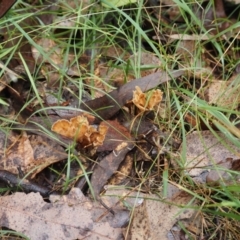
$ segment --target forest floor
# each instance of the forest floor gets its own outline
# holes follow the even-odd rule
[[[186,1],[182,0],[146,1],[103,0],[94,2],[89,0],[79,1],[74,0],[36,1],[18,1],[0,20],[0,181],[0,239],[155,239],[168,240],[201,239],[239,239],[240,225],[239,177],[240,165],[240,121],[239,114],[240,92],[240,1]]]

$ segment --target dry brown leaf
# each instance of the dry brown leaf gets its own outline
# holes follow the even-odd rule
[[[46,203],[38,193],[29,193],[31,194],[18,193],[0,198],[0,226],[9,228],[26,235],[32,240],[46,239],[47,240],[60,240],[87,239],[91,240],[100,239],[110,239],[114,240],[122,238],[122,228],[127,222],[129,218],[129,214],[128,211],[121,209],[117,209],[114,216],[109,212],[105,217],[99,218],[102,214],[106,213],[106,209],[97,203],[93,204],[89,199],[85,198],[79,189],[73,189],[68,196],[54,196],[50,197],[51,203]]]
[[[132,66],[132,69],[135,69],[138,64],[138,58],[140,58],[140,62],[141,72],[140,72],[142,77],[149,75],[157,71],[159,71],[159,69],[161,65],[161,61],[156,55],[151,52],[141,52],[140,55],[137,51],[137,53],[130,56],[129,59],[130,62]]]
[[[239,148],[229,141],[223,133],[218,132],[218,138],[213,135],[211,131],[204,131],[200,132],[194,132],[187,135],[186,142],[186,159],[183,155],[184,160],[185,158],[184,168],[191,176],[195,177],[196,181],[206,182],[206,175],[200,175],[212,168],[217,164],[224,161],[229,158],[235,159],[239,159],[240,153]]]
[[[151,228],[149,224],[148,217],[146,213],[145,207],[146,203],[143,203],[145,204],[135,209],[131,226],[130,233],[130,238],[126,238],[128,239],[135,240],[152,240],[151,233]]]
[[[226,180],[230,177],[230,173],[229,175],[228,170],[232,168],[232,158],[228,158],[221,162],[220,162],[213,167],[216,169],[211,170],[206,177],[206,182],[209,183],[217,184],[221,182],[222,180]]]
[[[19,174],[19,169],[25,174],[31,172],[32,179],[36,174],[40,172],[46,167],[54,163],[62,160],[67,158],[67,155],[62,147],[55,142],[50,140],[45,137],[34,135],[27,135],[24,131],[21,136],[12,134],[12,132],[8,132],[8,136],[4,133],[0,131],[0,169],[9,171],[14,174]]]
[[[119,166],[124,159],[127,153],[134,147],[133,143],[129,141],[130,142],[123,141],[109,154],[101,160],[99,164],[96,165],[96,167],[93,172],[91,179],[91,185],[95,195],[95,197],[98,197],[103,187],[114,173],[116,172]]]
[[[98,58],[97,60],[96,58],[94,66],[95,65],[94,75],[89,77],[85,78],[85,81],[86,85],[90,86],[94,85],[94,89],[91,90],[94,91],[94,97],[97,98],[101,97],[107,92],[111,91],[112,89],[108,83],[109,83],[109,79],[104,79],[104,75],[102,75],[103,71],[101,70],[104,68],[104,64],[99,64]]]
[[[95,147],[101,145],[102,145],[103,142],[108,129],[108,127],[100,124],[98,130],[89,124],[88,119],[84,116],[76,116],[78,117],[71,118],[70,121],[64,119],[60,120],[59,120],[53,124],[51,130],[65,137],[72,139],[74,139],[84,147],[91,145]]]
[[[40,39],[36,42],[45,54],[46,55],[42,55],[41,51],[35,47],[32,46],[32,55],[36,63],[36,64],[41,65],[41,72],[44,76],[49,82],[54,82],[60,79],[61,75],[58,69],[62,69],[65,56],[62,49],[52,40],[51,39],[43,38],[45,39]],[[66,69],[66,74],[72,76],[81,76],[81,72],[84,71],[84,67],[80,66],[77,62],[76,64],[76,59],[74,53],[70,52],[67,56],[68,60],[65,67]],[[79,60],[81,63],[81,60],[85,57],[80,57]]]
[[[139,207],[135,208],[133,216],[133,219],[130,231],[131,240],[142,240],[146,239],[157,240],[168,240],[168,234],[172,227],[178,220],[190,218],[193,215],[194,211],[191,207],[196,204],[193,203],[192,202],[188,209],[187,207],[184,209],[180,207],[176,206],[177,205],[187,206],[191,202],[193,198],[192,196],[186,193],[179,191],[177,195],[173,196],[170,198],[166,199],[166,203],[161,201],[154,195],[145,195],[146,199],[145,199],[143,204]]]
[[[104,126],[109,129],[108,130],[106,134],[106,136],[102,145],[97,148],[98,153],[99,152],[106,151],[111,151],[115,149],[121,142],[132,139],[131,138],[131,135],[128,129],[127,129],[123,126],[116,120],[107,120],[109,121],[105,121],[101,122],[100,126]]]
[[[198,45],[201,43],[197,40],[196,41],[192,40],[182,40],[182,38],[179,42],[176,51],[178,55],[179,53],[179,58],[181,59],[181,63],[179,63],[179,67],[182,68],[190,69],[194,69],[194,76],[202,78],[204,76],[208,76],[208,77],[212,75],[212,69],[206,65],[208,63],[204,54],[199,54],[198,49],[199,49]]]
[[[133,91],[133,103],[142,111],[154,110],[154,107],[159,105],[162,99],[162,95],[163,95],[162,91],[158,89],[157,90],[153,90],[146,93],[143,93],[141,89],[137,86],[135,91]]]
[[[128,82],[135,79],[135,77],[133,73],[126,73],[126,71],[124,69],[112,68],[107,67],[106,64],[105,65],[101,65],[99,71],[100,71],[100,75],[103,80],[104,81],[112,85],[113,86],[117,87],[121,86],[126,82]]]
[[[75,10],[77,9],[80,13],[81,16],[85,16],[88,12],[91,7],[92,7],[94,3],[93,3],[89,0],[83,0],[79,1],[71,0],[64,0],[66,1],[61,1],[58,3],[60,7],[63,12],[68,12],[68,13],[72,12],[72,14],[67,14],[67,17],[65,13],[63,17],[59,17],[55,22],[56,26],[57,29],[58,25],[60,29],[64,27],[66,29],[71,29],[75,27],[76,27],[77,24],[84,24],[85,18],[83,17],[78,18],[78,16]]]
[[[101,199],[106,205],[111,207],[112,206],[120,205],[123,207],[127,205],[127,206],[132,208],[140,206],[143,203],[145,194],[138,192],[134,191],[130,191],[126,186],[105,185],[104,188],[105,191],[103,195],[101,195]]]
[[[132,154],[127,154],[124,160],[123,161],[120,165],[117,172],[115,173],[114,174],[108,182],[108,184],[112,185],[116,185],[123,184],[123,183],[127,178],[130,174],[131,173],[134,161]]]
[[[186,240],[186,234],[182,226],[188,231],[187,234],[189,237],[189,239],[195,239],[202,238],[198,236],[200,236],[202,229],[203,223],[205,220],[204,215],[200,214],[199,212],[195,212],[190,218],[186,219],[181,219],[181,225],[177,223],[173,226],[170,232],[168,232],[168,240]]]
[[[129,52],[125,49],[117,45],[109,45],[107,46],[106,46],[101,49],[100,50],[101,56],[108,57],[112,58],[119,59],[127,60],[130,56]]]
[[[240,171],[240,159],[237,159],[233,161],[232,164],[232,168],[231,169],[235,171]]]
[[[238,75],[228,81],[212,80],[208,86],[205,92],[205,100],[207,100],[210,104],[214,104],[218,106],[225,107],[232,110],[237,108],[240,102],[240,87],[238,79],[240,75]]]
[[[35,47],[32,47],[32,54],[34,59],[37,64],[41,64],[44,62],[57,64],[56,65],[62,64],[62,51],[59,47],[53,40],[44,38],[46,39],[41,39],[36,42],[36,44],[40,46],[48,57],[45,60],[44,56],[42,56],[40,51]]]
[[[206,181],[208,184],[219,185],[224,184],[225,186],[227,185],[236,184],[237,181],[238,183],[240,179],[239,170],[240,172],[239,163],[240,163],[239,159],[237,159],[233,160],[232,158],[228,158],[223,161],[220,162],[211,168],[213,169],[208,173],[206,177]],[[231,171],[235,171],[235,173],[233,172]]]
[[[211,38],[211,35],[201,34],[190,34],[192,35],[184,34],[173,34],[168,36],[168,37],[173,40],[170,40],[170,42],[171,42],[175,40],[191,41],[208,40]]]
[[[92,85],[93,82],[94,84],[95,98],[100,97],[104,95],[104,92],[110,92],[114,87],[118,87],[124,83],[124,81],[128,81],[134,79],[134,76],[130,75],[130,73],[127,77],[124,69],[113,68],[108,66],[107,62],[101,63],[103,62],[96,60],[95,65],[94,76],[86,79],[85,80],[88,85]],[[98,50],[100,50],[100,55],[105,57],[109,56],[111,59],[117,59],[122,58],[120,59],[125,59],[129,57],[129,53],[125,50],[121,48],[114,46],[105,46]]]

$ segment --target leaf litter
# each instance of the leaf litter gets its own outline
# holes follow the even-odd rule
[[[181,209],[180,205],[186,206],[187,204],[193,208],[196,203],[194,203],[194,197],[190,195],[183,191],[178,190],[177,188],[170,184],[169,190],[174,188],[175,189],[168,192],[168,198],[163,201],[159,201],[158,197],[153,195],[145,195],[145,199],[142,205],[135,209],[134,213],[131,227],[130,232],[131,239],[160,239],[167,240],[169,231],[178,220],[185,219],[189,219],[194,215],[195,210],[190,208],[186,210]],[[174,202],[174,205],[168,204],[168,202]]]
[[[22,134],[22,136],[15,134],[11,131],[7,133],[0,131],[0,148],[1,150],[0,167],[1,170],[6,170],[14,174],[18,174],[20,168],[23,174],[30,174],[31,178],[35,178],[36,174],[40,172],[45,168],[53,163],[66,159],[67,155],[63,147],[55,142],[48,139],[46,137],[34,135],[28,135],[26,132]]]
[[[225,135],[221,132],[217,132],[217,137],[210,131],[202,131],[200,136],[198,132],[194,132],[188,135],[187,134],[186,145],[187,146],[186,153],[186,160],[181,164],[184,164],[184,168],[189,175],[193,177],[196,181],[203,182],[216,182],[222,178],[224,174],[227,174],[227,170],[231,169],[232,165],[232,161],[239,159],[240,153],[239,147],[238,147],[230,141],[225,139]]]
[[[129,217],[127,211],[122,209],[115,209],[115,215],[109,214],[98,222],[98,218],[107,210],[99,204],[93,202],[84,196],[79,189],[75,189],[73,188],[67,196],[50,196],[50,203],[45,202],[38,193],[32,193],[28,194],[22,193],[15,193],[10,196],[1,197],[1,225],[23,233],[31,239],[72,239],[121,239],[122,233],[121,227],[125,225]]]
[[[132,52],[120,41],[114,46],[103,46],[103,35],[99,35],[100,43],[91,45],[98,53],[94,56],[89,50],[76,55],[75,43],[80,44],[79,39],[72,37],[71,49],[47,36],[36,37],[32,46],[24,37],[20,40],[9,35],[13,26],[2,28],[4,48],[12,47],[20,43],[21,46],[7,66],[8,58],[4,58],[0,66],[4,74],[1,78],[0,97],[5,105],[1,115],[14,117],[16,131],[0,132],[1,140],[1,148],[0,179],[7,184],[14,185],[26,192],[38,192],[49,199],[46,203],[38,193],[15,193],[0,198],[1,204],[1,226],[23,233],[32,239],[173,239],[186,239],[180,224],[193,235],[200,236],[202,218],[194,209],[200,203],[180,185],[177,179],[169,180],[164,194],[160,191],[164,180],[161,176],[171,163],[177,171],[184,168],[183,177],[191,177],[196,184],[236,184],[239,167],[239,153],[237,145],[225,139],[225,134],[215,131],[215,135],[209,131],[210,126],[203,126],[208,130],[189,133],[184,144],[177,150],[178,142],[166,130],[159,121],[173,117],[170,112],[176,113],[167,92],[161,85],[172,85],[180,83],[181,87],[197,91],[197,95],[211,105],[238,110],[238,75],[230,73],[227,77],[218,70],[222,67],[214,54],[215,48],[208,43],[218,32],[217,42],[234,37],[235,31],[224,33],[231,24],[223,20],[227,15],[221,1],[216,1],[216,6],[193,4],[192,8],[210,34],[206,35],[193,32],[180,32],[171,26],[185,22],[180,9],[173,1],[162,1],[160,9],[154,1],[149,1],[148,10],[160,21],[166,25],[162,32],[149,35],[156,43],[159,39],[166,49],[169,59],[175,54],[179,61],[164,72],[165,62],[149,50]],[[69,0],[64,2],[55,1],[42,6],[35,0],[34,5],[52,11],[59,11],[59,15],[48,13],[37,16],[45,26],[55,26],[51,33],[69,38],[68,30],[85,23],[84,17],[91,18],[91,9],[97,13],[103,11],[103,5],[92,4],[88,1],[77,2]],[[36,78],[36,86],[40,97],[34,101],[27,101],[35,97],[29,87],[29,73]],[[65,195],[58,194],[54,189],[62,181],[69,182],[69,171],[73,180],[67,189],[63,186]],[[193,123],[192,129],[198,126],[198,118],[188,108],[184,121]],[[21,26],[38,27],[34,18],[28,17],[19,22]],[[48,188],[41,188],[33,181],[42,173]],[[52,166],[57,167],[58,177],[47,177]],[[82,187],[78,189],[71,186],[85,186],[77,183],[82,179],[88,183],[87,191]],[[108,184],[124,184],[123,189],[113,185],[110,190]],[[169,47],[174,41],[178,41],[173,52]],[[62,14],[68,9],[75,10],[68,16]],[[225,53],[226,58],[232,54],[228,47]],[[81,10],[81,18],[76,14],[75,9]],[[180,94],[184,105],[187,97]],[[25,59],[28,70],[22,61],[20,55]],[[64,175],[67,160],[69,170]],[[98,201],[87,198],[92,194]],[[134,71],[136,66],[139,70],[138,74]],[[80,94],[88,97],[80,99]],[[228,19],[233,23],[237,19]],[[79,174],[71,175],[71,171]],[[202,52],[197,51],[202,46]],[[50,136],[46,132],[54,134]]]

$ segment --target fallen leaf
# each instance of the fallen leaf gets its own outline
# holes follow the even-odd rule
[[[129,59],[130,55],[130,54],[125,48],[121,47],[118,45],[107,45],[109,46],[105,46],[101,49],[100,50],[101,56],[117,59],[119,59],[121,58],[127,61]]]
[[[103,187],[114,173],[117,171],[120,164],[124,159],[127,153],[134,147],[134,143],[130,141],[127,142],[125,141],[119,144],[113,151],[101,160],[96,166],[96,167],[93,172],[91,179],[91,185],[94,192],[95,197],[98,197]]]
[[[65,13],[63,17],[59,17],[56,21],[55,24],[61,28],[61,27],[65,27],[70,29],[76,27],[77,24],[83,24],[85,20],[84,21],[84,17],[80,17],[77,22],[76,20],[77,16],[78,16],[75,10],[78,9],[78,10],[81,15],[81,16],[85,16],[89,11],[89,10],[93,5],[93,3],[89,0],[76,1],[74,0],[64,0],[66,1],[61,1],[58,3],[61,9],[61,11],[66,12],[72,13],[71,15],[66,18]],[[67,21],[71,22],[71,24],[66,24],[66,20]]]
[[[94,66],[95,64],[95,68],[93,76],[92,76],[85,78],[85,81],[86,85],[91,86],[92,86],[92,83],[94,83],[94,90],[91,91],[94,91],[94,97],[97,98],[102,97],[104,94],[104,92],[109,92],[110,87],[109,86],[107,83],[102,80],[100,74],[101,64],[98,64],[98,60],[96,60]],[[99,66],[96,66],[97,65]]]
[[[7,12],[8,11],[9,11],[12,6],[13,6],[16,1],[17,0],[10,0],[6,1],[2,1],[1,3],[0,18],[2,18]]]
[[[232,158],[228,158],[221,162],[220,162],[214,166],[213,165],[214,169],[210,171],[206,177],[206,181],[208,184],[215,183],[213,184],[218,184],[223,181],[229,179],[230,175],[229,176],[228,170],[231,169],[232,165]]]
[[[132,69],[137,68],[135,67],[139,65],[138,59],[140,58],[140,73],[142,77],[145,76],[149,75],[155,72],[160,71],[159,69],[161,65],[162,64],[160,59],[154,54],[151,52],[137,52],[129,57],[128,62],[129,60],[132,66]]]
[[[106,121],[102,121],[100,125],[100,126],[104,126],[109,129],[108,130],[105,137],[103,144],[100,146],[98,146],[97,151],[100,152],[107,151],[111,151],[115,149],[120,143],[131,139],[131,135],[128,129],[123,126],[116,120],[108,120]]]
[[[36,174],[40,172],[45,168],[53,163],[63,160],[67,158],[67,154],[61,146],[55,142],[47,138],[42,136],[32,135],[27,135],[24,131],[22,135],[13,134],[11,131],[8,135],[0,131],[0,169],[8,171],[14,174],[19,174],[19,167],[23,173],[26,174],[31,172],[31,178],[33,178]]]
[[[186,140],[186,159],[184,163],[184,169],[197,181],[206,182],[205,175],[201,177],[201,173],[202,174],[215,166],[219,163],[225,161],[225,159],[231,158],[234,160],[239,159],[240,153],[239,148],[229,141],[223,133],[217,131],[218,138],[213,135],[211,131],[205,131],[197,132],[197,131],[187,135]]]
[[[44,62],[51,63],[58,65],[62,64],[62,51],[59,47],[53,40],[45,38],[46,39],[39,39],[36,43],[39,47],[39,48],[41,47],[43,52],[45,52],[46,56],[43,56],[40,51],[36,47],[32,47],[32,54],[34,59],[36,63],[40,65],[41,64]]]
[[[126,83],[124,82],[129,82],[135,79],[134,75],[131,73],[126,73],[126,71],[125,69],[111,68],[103,66],[101,66],[100,70],[101,78],[105,81],[109,83],[113,86],[115,87],[119,87]]]
[[[206,181],[208,184],[219,185],[224,184],[224,186],[226,186],[240,182],[239,181],[239,177],[240,179],[239,172],[240,168],[239,167],[239,159],[237,159],[233,160],[232,158],[228,158],[223,161],[220,162],[214,166],[212,166],[212,170],[208,173],[206,177]]]
[[[195,210],[191,208],[196,204],[192,202],[193,198],[190,194],[185,193],[181,191],[177,191],[179,192],[170,198],[167,198],[165,202],[160,201],[157,196],[153,195],[145,195],[145,198],[143,204],[135,208],[134,210],[132,223],[130,229],[130,235],[132,240],[139,239],[139,240],[148,239],[157,240],[159,239],[164,240],[168,240],[168,234],[169,232],[177,221],[183,219],[188,219],[194,214]]]
[[[57,45],[54,41],[50,39],[45,38],[43,39],[39,39],[36,43],[39,47],[37,48],[34,46],[31,47],[32,55],[36,63],[37,64],[42,66],[41,68],[41,72],[49,82],[55,82],[59,79],[61,78],[61,73],[60,75],[59,69],[63,69],[63,58],[65,57],[62,50],[59,45]],[[64,66],[66,70],[65,71],[67,75],[76,76],[81,76],[81,71],[82,69],[76,61],[74,53],[70,52],[69,52],[67,56],[68,60],[66,66]],[[81,56],[78,61],[82,60]],[[53,78],[55,79],[50,79]]]
[[[235,109],[238,107],[240,100],[240,89],[238,81],[238,79],[240,75],[236,76],[235,76],[228,81],[212,80],[208,85],[205,92],[205,99],[209,104],[213,104],[230,109]]]
[[[110,179],[109,178],[108,184],[112,185],[116,185],[123,184],[123,183],[129,176],[132,170],[133,165],[134,163],[134,159],[132,154],[127,154],[125,158],[119,166],[117,172],[116,171]]]
[[[101,195],[101,200],[108,206],[112,206],[121,205],[122,207],[127,206],[128,208],[132,208],[140,206],[143,203],[145,195],[144,193],[129,190],[126,186],[121,186],[108,185],[104,186],[105,193]]]
[[[232,168],[231,169],[236,171],[240,171],[240,159],[237,159],[233,161],[232,164]]]
[[[176,51],[179,56],[179,59],[181,59],[181,62],[179,63],[179,67],[183,67],[187,69],[189,68],[190,69],[194,68],[194,76],[198,76],[202,79],[202,76],[208,76],[208,77],[212,75],[212,69],[208,66],[207,65],[208,61],[203,61],[206,59],[203,53],[199,53],[198,51],[200,43],[199,40],[183,40],[181,39],[178,44],[177,47]]]
[[[176,40],[191,41],[189,40],[193,41],[200,40],[200,41],[209,40],[211,37],[211,35],[201,34],[190,34],[192,35],[184,34],[172,34],[168,36],[171,39]]]
[[[122,227],[126,224],[129,218],[129,214],[128,211],[121,209],[117,209],[114,216],[110,212],[104,217],[99,220],[96,220],[104,213],[106,213],[106,209],[97,203],[93,203],[83,195],[79,189],[72,189],[69,195],[65,196],[54,196],[50,197],[51,203],[46,203],[38,193],[32,193],[28,194],[20,193],[15,193],[9,196],[1,197],[0,200],[0,226],[9,228],[26,235],[32,240],[46,239],[47,240],[62,240],[85,239],[93,240],[96,239],[118,239],[122,237]]]

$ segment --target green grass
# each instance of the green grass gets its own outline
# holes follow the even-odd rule
[[[135,55],[135,66],[130,65],[123,55],[114,59],[110,59],[108,63],[112,70],[116,68],[123,69],[128,73],[131,69],[136,79],[141,76],[141,53],[145,46],[161,60],[161,70],[170,71],[175,68],[184,68],[190,73],[178,81],[172,81],[161,87],[165,95],[166,110],[167,116],[163,119],[156,114],[155,122],[161,130],[168,131],[169,136],[162,145],[167,147],[167,141],[172,137],[179,137],[182,142],[182,156],[178,157],[183,161],[179,165],[180,172],[170,164],[171,153],[167,157],[168,165],[156,176],[157,163],[160,158],[159,153],[150,165],[145,163],[142,165],[149,167],[142,174],[138,174],[137,184],[144,190],[147,185],[152,186],[151,192],[157,191],[160,185],[163,189],[163,196],[167,196],[167,187],[169,182],[174,182],[198,200],[199,211],[204,215],[204,219],[217,219],[223,226],[225,222],[231,221],[236,228],[226,228],[227,235],[234,237],[239,228],[238,220],[239,194],[237,181],[229,186],[200,186],[184,175],[184,164],[186,153],[186,135],[193,131],[198,131],[201,136],[201,129],[199,125],[193,126],[186,123],[185,114],[190,113],[199,119],[217,136],[217,130],[224,133],[227,139],[239,147],[239,140],[240,134],[238,129],[230,119],[232,115],[239,116],[239,110],[209,104],[206,100],[202,99],[201,91],[213,76],[226,80],[234,74],[234,70],[239,62],[236,52],[238,49],[237,34],[226,40],[222,38],[236,31],[240,26],[238,21],[228,29],[213,35],[204,27],[202,22],[192,9],[192,3],[188,1],[174,1],[179,8],[179,12],[183,20],[183,23],[167,23],[155,17],[147,11],[147,7],[142,0],[137,5],[133,4],[124,8],[112,5],[110,1],[101,0],[111,8],[105,8],[100,5],[94,4],[90,7],[81,5],[77,0],[78,7],[71,7],[64,1],[60,1],[63,5],[61,12],[50,12],[57,20],[50,25],[43,25],[39,18],[41,12],[39,7],[37,14],[31,12],[31,5],[21,1],[4,18],[0,19],[0,27],[7,26],[7,30],[11,29],[5,42],[0,45],[0,57],[7,66],[12,59],[17,58],[25,70],[25,81],[29,82],[29,93],[20,112],[27,106],[33,106],[35,112],[32,114],[47,114],[48,107],[44,106],[44,102],[39,90],[38,84],[44,80],[39,77],[42,68],[46,62],[51,65],[51,70],[59,74],[57,86],[54,93],[58,100],[59,106],[49,108],[57,110],[73,110],[73,107],[64,107],[59,104],[63,101],[63,89],[74,84],[80,91],[74,94],[78,101],[77,108],[82,101],[83,89],[88,89],[93,99],[98,89],[95,85],[94,79],[96,67],[102,56],[102,50],[113,46],[122,48]],[[174,34],[202,34],[208,36],[209,40],[204,41],[196,40],[197,47],[193,57],[194,61],[185,62],[181,61],[181,55],[176,50],[180,40],[154,41],[149,32],[153,29],[158,39]],[[92,193],[88,174],[70,146],[69,157],[64,166],[62,171],[52,169],[59,179],[65,174],[62,191],[68,191],[75,179],[70,176],[70,168],[73,161],[78,161]],[[23,43],[28,43],[39,51],[42,58],[32,72],[22,52],[18,50]],[[18,122],[17,116],[10,120],[5,116],[1,116],[1,129],[9,132],[13,123]],[[36,42],[43,38],[50,39],[56,43],[55,49],[46,52],[44,48]],[[213,72],[201,78],[196,77],[195,73],[203,68],[207,60],[211,61],[211,68]],[[208,239],[218,239],[221,229],[216,230],[206,226],[203,232],[211,235]],[[56,49],[61,49],[61,63],[56,63],[50,56]],[[79,63],[79,57],[88,52],[90,60],[88,67]],[[67,74],[67,70],[73,65],[77,66],[79,76],[73,78]],[[33,26],[29,26],[23,22],[29,18],[35,18],[37,23]],[[41,126],[41,132],[56,139],[56,135]],[[63,27],[58,25],[67,19],[74,24],[69,27]],[[0,95],[0,104],[7,105],[7,99],[4,95]],[[139,163],[135,163],[135,170],[139,173],[141,167]],[[112,84],[100,80],[102,85],[108,86]],[[69,63],[68,55],[73,53],[73,57]],[[16,41],[14,45],[9,44],[12,40]],[[202,57],[205,53],[209,54],[207,58]],[[234,54],[228,53],[231,48]],[[209,2],[209,8],[214,1]],[[148,23],[148,30],[144,29]],[[149,184],[151,178],[153,185]],[[84,81],[90,77],[90,81]],[[237,86],[239,80],[235,80]]]

